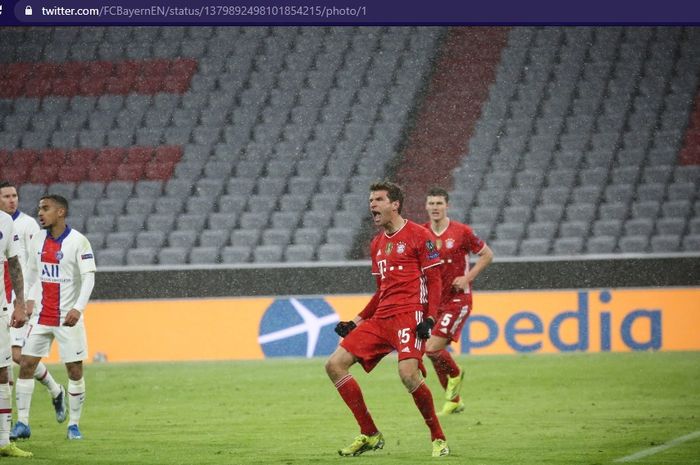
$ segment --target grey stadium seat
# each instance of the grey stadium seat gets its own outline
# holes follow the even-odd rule
[[[190,230],[176,230],[171,232],[168,236],[168,244],[172,247],[185,248],[189,249],[193,246],[197,240],[198,235],[196,231]]]
[[[124,249],[103,249],[96,252],[96,261],[97,265],[101,267],[118,266],[123,266],[126,253]]]
[[[324,244],[319,247],[318,252],[318,257],[319,261],[329,262],[330,261],[342,261],[346,260],[347,247],[337,244]]]
[[[127,250],[126,263],[128,265],[134,266],[143,265],[150,265],[154,263],[156,256],[156,249],[152,248],[136,248]]]
[[[522,241],[520,245],[520,256],[544,256],[548,254],[550,240],[546,239],[536,238],[529,238]]]
[[[621,252],[626,253],[644,253],[647,251],[649,240],[648,236],[644,235],[645,236],[624,236],[620,239],[618,244]]]
[[[103,232],[88,232],[83,235],[87,238],[93,249],[100,249],[105,246],[106,236],[107,234]]]
[[[259,245],[254,248],[253,253],[254,261],[257,263],[266,263],[281,262],[283,254],[283,245]]]
[[[260,231],[257,229],[236,229],[231,234],[230,241],[233,246],[245,246],[249,248],[257,244],[258,240],[260,236]]]
[[[202,247],[195,247],[190,250],[189,259],[189,263],[194,264],[211,264],[219,262],[219,247],[214,247],[204,246]]]
[[[247,246],[229,246],[223,248],[221,252],[221,258],[223,263],[232,264],[241,263],[245,263],[250,261],[251,252],[251,248]]]
[[[135,237],[134,233],[130,232],[112,232],[107,235],[106,240],[106,244],[107,248],[115,248],[126,249],[132,246],[134,242]]]
[[[587,252],[591,254],[606,254],[613,253],[617,242],[615,237],[611,236],[603,235],[598,236],[589,237],[587,244]]]
[[[177,247],[167,247],[159,250],[158,255],[158,263],[164,265],[178,265],[187,263],[188,252],[189,248]]]
[[[576,255],[581,253],[583,249],[583,237],[568,237],[566,238],[560,238],[555,240],[553,246],[553,251],[555,255]]]
[[[214,247],[218,249],[226,244],[229,238],[230,234],[228,229],[208,229],[201,232],[199,237],[199,241],[201,246],[210,247]]]
[[[154,248],[156,249],[162,247],[165,242],[166,236],[165,231],[142,231],[137,234],[136,239],[136,246],[139,248]]]
[[[681,242],[681,238],[680,234],[663,234],[659,235],[651,236],[651,252],[657,253],[676,252],[680,250]]]
[[[284,255],[285,261],[290,262],[301,262],[310,261],[313,259],[314,251],[314,247],[308,244],[293,244],[286,247]]]

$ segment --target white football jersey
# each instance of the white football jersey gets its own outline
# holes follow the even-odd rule
[[[40,229],[35,219],[18,210],[11,216],[14,221],[14,230],[15,234],[19,239],[19,260],[26,278],[27,250],[31,239]],[[12,302],[13,291],[8,271],[8,266],[6,262],[4,268],[5,274],[4,278],[5,288],[5,298],[7,302]]]
[[[94,256],[90,243],[85,236],[67,226],[63,234],[55,239],[49,235],[47,230],[40,230],[32,239],[30,243],[28,266],[31,276],[38,276],[39,284],[30,297],[35,298],[35,311],[39,324],[50,326],[57,326],[61,325],[66,313],[72,309],[76,303],[79,296],[82,282],[81,274],[96,271]]]
[[[14,223],[10,215],[0,210],[0,285],[2,306],[4,306],[8,300],[6,299],[5,284],[5,263],[7,259],[19,255],[20,251],[19,241],[19,237],[15,232],[14,227]]]

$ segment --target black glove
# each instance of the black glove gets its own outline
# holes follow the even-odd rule
[[[340,321],[336,326],[334,330],[341,337],[346,337],[350,332],[356,328],[356,324],[352,321],[344,321],[346,322]]]
[[[429,339],[431,335],[431,330],[435,323],[431,318],[427,318],[419,323],[416,328],[416,334],[419,339]]]

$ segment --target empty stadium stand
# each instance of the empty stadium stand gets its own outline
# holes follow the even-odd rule
[[[421,193],[431,183],[450,188],[452,218],[469,222],[500,256],[700,252],[700,96],[700,29],[689,27],[524,27],[506,28],[360,27],[191,27],[52,28],[0,28],[0,176],[19,184],[22,209],[30,213],[43,193],[60,193],[71,201],[69,224],[87,233],[102,266],[260,263],[345,260],[365,233],[367,186],[375,179],[399,174],[412,194],[409,217],[424,222]]]

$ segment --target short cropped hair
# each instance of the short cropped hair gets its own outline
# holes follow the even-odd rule
[[[13,188],[17,189],[14,183],[11,182],[7,180],[3,180],[1,181],[0,182],[0,189],[5,188]]]
[[[427,196],[439,196],[444,197],[446,203],[449,203],[449,196],[448,192],[444,189],[439,187],[433,187],[428,191]]]
[[[68,214],[69,210],[69,206],[68,202],[66,198],[60,195],[56,194],[49,194],[41,197],[40,200],[52,200],[57,203],[60,207],[64,208],[66,212],[66,217]]]
[[[389,199],[392,202],[397,201],[399,202],[398,213],[401,214],[402,209],[404,201],[404,194],[402,188],[398,184],[388,181],[380,181],[372,184],[369,188],[370,192],[377,191],[386,191]]]

